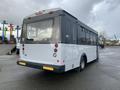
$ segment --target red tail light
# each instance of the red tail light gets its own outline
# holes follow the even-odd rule
[[[55,49],[54,48],[54,52],[57,52],[59,50]]]
[[[21,49],[24,51],[24,48]]]
[[[24,44],[21,45],[23,46],[22,49],[24,52]]]
[[[24,53],[25,48],[24,50],[24,44],[22,44],[22,51],[23,55]]]
[[[55,45],[56,49],[58,46],[57,42]]]
[[[56,61],[59,63],[59,60]]]
[[[57,60],[57,63],[59,63],[63,65],[64,65],[64,60]]]
[[[53,56],[56,57],[57,55],[58,48],[57,50],[58,47],[58,44],[56,42],[54,51]]]
[[[64,64],[64,60],[61,60],[61,64],[63,65]]]

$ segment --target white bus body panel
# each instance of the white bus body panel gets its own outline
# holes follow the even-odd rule
[[[56,53],[57,55],[55,58],[53,55],[55,47],[54,44],[25,44],[24,47],[24,55],[22,51],[22,46],[21,44],[20,55],[20,59],[27,61],[28,61],[36,63],[44,64],[59,65],[57,66],[65,65],[65,71],[66,71],[79,67],[80,63],[80,59],[83,53],[85,53],[87,57],[87,63],[92,61],[96,59],[97,59],[97,46],[87,45],[82,45],[66,44],[58,44],[58,52]],[[63,62],[64,59],[64,63],[60,63]],[[59,60],[59,62],[56,61]]]
[[[65,69],[66,71],[76,68],[80,66],[80,61],[82,54],[86,54],[87,58],[87,63],[88,63],[96,59],[97,59],[97,55],[96,50],[97,50],[96,46],[85,45],[81,45],[67,44],[62,44],[61,47],[62,50],[60,51],[62,51],[61,54],[63,60],[65,60]]]
[[[53,44],[24,44],[24,54],[22,50],[22,45],[21,45],[20,49],[21,47],[20,51],[20,54],[21,60],[30,61],[31,62],[43,64],[60,65],[58,62],[57,64],[57,60],[60,60],[61,56],[61,51],[59,50],[57,57],[54,57],[53,55],[55,47]],[[59,46],[58,50],[60,48]]]

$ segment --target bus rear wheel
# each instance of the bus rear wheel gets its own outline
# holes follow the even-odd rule
[[[75,69],[75,71],[80,72],[84,70],[86,66],[86,61],[84,57],[81,57],[80,64],[80,66],[79,67]]]
[[[82,57],[81,61],[80,62],[80,68],[79,66],[80,70],[80,71],[84,70],[86,65],[85,58]]]

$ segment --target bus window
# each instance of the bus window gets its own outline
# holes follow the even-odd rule
[[[76,23],[73,23],[72,27],[73,35],[73,44],[76,44],[77,42],[77,27]]]
[[[61,33],[62,31],[62,41],[60,41],[64,43],[71,44],[76,43],[76,29],[75,25],[70,19],[63,17],[62,22],[63,22],[62,27],[61,31],[62,29]]]
[[[96,45],[97,41],[97,39],[96,34],[92,33],[91,34],[91,43],[92,45]]]
[[[71,28],[71,23],[68,19],[66,22],[65,33],[65,43],[69,43],[69,45],[72,41],[72,37]]]
[[[26,35],[24,35],[25,41],[27,43],[44,43],[42,44],[46,43],[44,44],[49,43],[53,43],[55,41],[56,36],[57,36],[59,35],[54,36],[56,35],[54,33],[58,32],[54,29],[53,25],[54,27],[53,23],[53,19],[47,19],[49,20],[44,20],[37,22],[26,24],[26,29],[24,26],[23,30],[23,34],[22,32],[23,35],[25,31],[26,33]]]
[[[80,33],[81,37],[81,44],[86,44],[86,33],[84,28],[82,26],[81,35]]]
[[[94,45],[98,44],[97,43],[97,38],[95,33],[93,36]]]
[[[86,44],[89,44],[89,40],[90,42],[89,37],[89,32],[86,28]]]
[[[53,23],[53,20],[47,20],[45,21],[38,22],[34,23],[31,23],[27,25],[27,39],[33,39],[33,41],[46,42],[50,42],[52,37],[53,27],[52,28]]]
[[[88,40],[88,44],[91,45],[91,33],[92,32],[88,31],[89,34],[88,38],[89,36]]]
[[[82,34],[81,35],[82,31],[82,29],[79,25],[78,27],[78,31],[77,34],[78,32],[77,36],[77,40],[78,44],[81,44],[82,40],[81,42],[81,38]]]

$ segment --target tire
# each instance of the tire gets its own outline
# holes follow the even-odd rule
[[[99,62],[99,58],[98,58],[94,61]]]
[[[82,57],[80,63],[80,71],[83,71],[84,70],[86,65],[85,59],[86,58]]]
[[[82,57],[81,56],[80,65],[79,67],[75,69],[75,71],[80,72],[84,70],[86,65],[85,59],[86,58]]]

